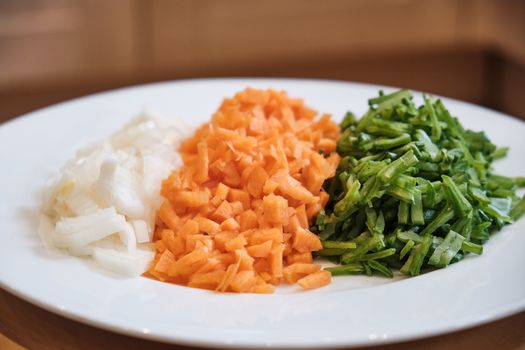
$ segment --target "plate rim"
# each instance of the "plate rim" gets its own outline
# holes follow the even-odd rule
[[[112,324],[110,322],[100,321],[78,315],[71,311],[53,307],[9,286],[0,281],[0,288],[31,304],[54,314],[79,323],[126,336],[152,341],[175,345],[198,347],[210,349],[220,349],[226,347],[233,349],[266,349],[270,348],[297,349],[315,349],[320,348],[335,349],[379,346],[414,341],[457,332],[493,322],[512,316],[525,311],[525,300],[496,309],[489,314],[485,313],[474,316],[464,317],[468,320],[459,319],[447,327],[437,328],[433,331],[425,331],[410,333],[413,335],[389,336],[385,338],[378,338],[352,342],[351,344],[342,340],[323,343],[301,344],[280,343],[276,342],[268,346],[262,346],[260,342],[238,341],[233,342],[204,340],[194,337],[179,339],[150,332],[144,332],[137,328],[129,328]]]

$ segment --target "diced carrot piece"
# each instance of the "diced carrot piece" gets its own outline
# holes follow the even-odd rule
[[[291,174],[300,174],[307,165],[309,165],[309,161],[306,159],[297,159],[293,161],[289,164],[290,175]],[[310,190],[308,186],[306,187]]]
[[[226,250],[232,252],[238,249],[242,249],[247,243],[246,239],[243,235],[239,235],[225,243],[225,246]]]
[[[222,183],[219,183],[216,188],[215,195],[217,197],[223,200],[225,200],[227,199],[229,195],[231,190],[229,187]]]
[[[231,218],[233,215],[233,210],[231,204],[225,200],[217,208],[210,217],[213,220],[219,223],[222,222],[227,219]]]
[[[181,187],[182,185],[181,175],[179,171],[175,171],[166,179],[162,182],[161,193],[161,195],[165,197],[167,196],[169,192],[173,191],[173,190]]]
[[[303,204],[296,208],[296,214],[300,224],[302,228],[307,229],[308,229],[309,226],[307,213],[306,212],[306,206]]]
[[[317,173],[325,177],[329,177],[327,173],[330,173],[331,170],[328,162],[326,158],[322,155],[316,152],[312,152],[309,154],[309,158],[311,162],[311,166],[309,168],[315,169]]]
[[[212,240],[209,236],[201,234],[192,234],[194,235],[190,235],[186,236],[186,251],[191,251],[197,248],[201,247],[206,247],[208,251],[213,250],[210,248],[213,248],[212,244]],[[198,243],[200,242],[201,244]]]
[[[323,150],[325,154],[326,153],[330,153],[335,151],[336,149],[336,141],[333,139],[325,138],[321,138],[318,143],[318,148]]]
[[[248,130],[252,135],[257,135],[264,134],[268,128],[266,118],[264,117],[264,113],[260,107],[261,106],[256,106],[253,111],[253,116],[251,120],[249,125]]]
[[[183,238],[177,235],[177,237],[172,230],[166,229],[162,231],[161,236],[162,241],[164,245],[169,251],[176,256],[177,256],[181,254],[185,251],[185,243]]]
[[[271,179],[268,179],[265,183],[263,187],[263,192],[264,194],[268,194],[272,193],[278,188],[279,184]]]
[[[197,151],[197,143],[201,141],[207,130],[208,126],[204,124],[199,127],[195,132],[195,134],[193,138],[188,138],[181,144],[180,149],[181,153],[196,153]]]
[[[210,257],[205,264],[201,266],[198,270],[195,271],[194,275],[204,274],[214,270],[220,270],[221,268],[221,262],[220,260],[216,258]]]
[[[221,139],[227,141],[229,141],[237,139],[239,136],[237,132],[233,130],[231,130],[221,127],[217,127],[215,130],[215,135]]]
[[[221,251],[226,251],[226,243],[238,236],[237,235],[237,233],[233,232],[221,232],[214,235],[213,238],[215,245],[215,247]]]
[[[197,183],[202,183],[208,180],[209,159],[208,158],[208,149],[206,139],[197,144],[197,149],[198,155],[196,168],[196,172],[194,178]]]
[[[262,284],[253,286],[253,287],[251,291],[252,293],[265,294],[269,294],[273,293],[275,288],[273,285],[266,283],[264,284]]]
[[[300,253],[310,252],[315,251],[322,249],[322,245],[320,240],[318,236],[307,230],[301,229],[296,232],[294,237],[293,244],[293,248]]]
[[[303,187],[299,181],[290,176],[286,169],[281,169],[272,175],[271,179],[279,184],[278,189],[283,193],[295,199],[308,203],[316,202],[315,197],[307,189]]]
[[[256,280],[254,272],[251,270],[246,270],[242,271],[239,271],[236,275],[231,282],[230,287],[232,291],[242,293],[251,291],[255,284]]]
[[[155,270],[162,273],[167,273],[170,267],[175,261],[174,255],[168,250],[165,250],[162,254],[157,262],[154,267]]]
[[[238,201],[238,202],[242,203],[243,209],[246,210],[250,209],[250,194],[242,190],[235,189],[231,189],[228,194],[228,199],[230,202],[234,202]]]
[[[318,201],[318,199],[310,192],[304,187],[301,185],[297,185],[299,186],[293,186],[287,187],[282,189],[283,193],[293,198],[306,203],[314,203]]]
[[[162,240],[158,240],[154,242],[156,251],[161,253],[165,250],[167,249],[165,244]]]
[[[296,232],[299,228],[303,228],[302,227],[297,216],[295,214],[291,216],[290,215],[288,225],[285,226],[284,231],[287,232]]]
[[[304,253],[292,253],[287,256],[287,260],[288,264],[299,263],[312,263],[313,260],[312,255],[309,251]]]
[[[211,220],[201,216],[198,216],[193,219],[198,223],[199,227],[199,231],[202,232],[210,234],[216,233],[216,232],[220,231],[220,225],[214,221]]]
[[[257,217],[256,213],[252,210],[247,210],[240,214],[239,221],[240,227],[240,231],[245,231],[249,229],[255,228],[257,225]]]
[[[154,268],[156,261],[153,261],[149,269],[144,275],[144,276],[154,278],[158,280],[163,282],[168,281],[169,277],[167,274],[156,271]]]
[[[263,187],[266,181],[269,177],[265,170],[261,166],[257,166],[250,174],[246,189],[254,198],[260,198],[262,193]]]
[[[309,166],[304,173],[306,176],[306,188],[312,193],[319,193],[324,182],[326,178],[323,173],[319,172],[319,169],[312,167],[314,166]]]
[[[235,201],[231,203],[232,211],[232,215],[237,215],[243,212],[244,211],[243,204],[239,201]]]
[[[263,207],[264,217],[269,223],[274,224],[288,224],[288,213],[287,211],[288,207],[288,203],[286,199],[280,196],[278,196],[271,194],[263,197]]]
[[[253,266],[255,259],[250,256],[244,248],[243,249],[239,249],[235,250],[235,254],[237,259],[240,261],[239,270],[253,270]]]
[[[320,203],[318,201],[317,203],[313,203],[307,204],[306,210],[307,216],[308,218],[312,218],[317,215],[322,207]],[[318,199],[320,198],[318,197],[314,197]]]
[[[178,235],[182,237],[185,237],[189,235],[193,235],[199,233],[199,224],[196,220],[188,219],[178,231]]]
[[[291,253],[293,249],[292,244],[290,241],[291,240],[285,240],[284,243],[283,257],[287,256]]]
[[[224,200],[217,196],[215,196],[210,200],[210,204],[214,207],[218,207],[223,201]]]
[[[299,286],[304,289],[312,289],[322,287],[330,283],[331,281],[331,272],[324,270],[322,270],[308,275],[298,280]]]
[[[234,164],[231,160],[230,162],[227,162],[225,166],[223,171],[224,175],[224,177],[223,181],[228,185],[233,187],[237,187],[241,182],[241,177]]]
[[[214,290],[224,278],[226,271],[222,270],[217,270],[208,272],[205,273],[195,274],[189,279],[188,286],[196,288],[207,289]]]
[[[207,258],[208,254],[202,249],[198,249],[191,252],[187,254],[181,258],[171,265],[168,271],[168,275],[172,276],[181,275],[187,275],[196,270],[207,262]]]
[[[155,219],[155,225],[156,225],[155,229],[153,233],[153,238],[152,236],[153,241],[155,241],[159,239],[161,239],[161,233],[166,227],[167,229],[167,225],[164,224],[160,218],[158,214]]]
[[[264,258],[259,258],[261,259],[255,259],[253,266],[255,271],[260,274],[267,273],[268,273],[267,280],[265,277],[265,281],[269,281],[271,279],[271,275],[269,274],[270,268],[269,262],[268,259]]]
[[[240,265],[240,261],[239,259],[236,263],[229,265],[223,278],[219,284],[216,289],[218,291],[225,291],[227,290],[238,271]]]
[[[326,159],[329,166],[329,168],[326,173],[327,178],[333,177],[335,175],[337,167],[338,167],[340,159],[340,156],[336,153],[334,152],[327,158]]]
[[[238,150],[249,152],[253,150],[256,147],[257,143],[257,139],[253,137],[238,137],[233,140],[232,141],[233,147]]]
[[[270,268],[272,276],[272,277],[279,278],[283,276],[283,250],[284,248],[282,244],[277,244],[271,249],[270,256]]]
[[[210,205],[203,206],[192,212],[194,212],[198,210],[197,214],[195,216],[209,217],[209,216],[213,214],[213,213],[216,209],[216,206],[215,206],[210,203]],[[220,203],[219,204],[220,206]]]
[[[177,191],[171,195],[170,199],[173,203],[177,203],[179,205],[187,207],[199,207],[205,205],[209,203],[209,193],[205,191]]]
[[[323,191],[322,190],[319,194],[320,199],[319,204],[322,206],[320,207],[325,207],[329,199],[329,194]]]
[[[236,99],[243,102],[243,103],[252,105],[254,104],[259,106],[266,105],[270,102],[271,96],[274,92],[273,90],[260,90],[248,87],[248,88],[240,92],[235,95]]]
[[[239,223],[234,219],[236,218],[231,218],[224,220],[220,225],[220,229],[223,231],[239,231],[240,227]]]
[[[284,270],[288,270],[292,272],[305,275],[313,273],[319,271],[321,268],[321,266],[317,264],[309,263],[304,263],[298,262],[290,265],[284,268]]]
[[[284,283],[291,284],[295,283],[300,279],[305,276],[289,270],[284,269],[283,272],[283,279]]]
[[[268,271],[262,271],[264,272],[260,272],[259,275],[265,282],[271,282],[272,278],[273,278],[270,272]]]
[[[283,234],[281,229],[275,228],[270,228],[268,229],[257,229],[252,232],[249,238],[250,245],[254,245],[266,242],[266,241],[271,240],[276,243],[283,243]]]
[[[253,257],[262,258],[264,258],[268,256],[272,247],[273,240],[268,240],[266,242],[254,245],[252,245],[246,248],[248,253]]]
[[[243,173],[246,168],[253,164],[254,160],[252,156],[250,155],[244,154],[240,154],[242,155],[239,155],[238,161],[236,165],[238,169],[239,173],[241,173],[241,181],[243,181],[242,173]]]
[[[231,253],[224,253],[226,254],[222,254],[218,257],[222,264],[223,264],[227,266],[236,262],[237,262],[237,259],[235,255]]]
[[[171,229],[175,231],[178,230],[179,225],[180,223],[180,219],[173,209],[169,201],[164,201],[161,205],[158,212],[158,215],[163,222]]]

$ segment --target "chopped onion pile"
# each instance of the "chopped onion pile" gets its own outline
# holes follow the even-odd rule
[[[90,256],[102,267],[121,274],[133,276],[143,273],[154,256],[154,251],[150,244],[155,222],[155,213],[161,203],[160,189],[162,181],[177,167],[182,164],[177,151],[178,146],[190,129],[184,125],[164,122],[143,113],[105,141],[79,151],[74,159],[67,162],[45,191],[42,212],[41,232],[48,226],[48,233],[40,232],[46,239],[47,243],[67,250],[70,254],[78,256]]]

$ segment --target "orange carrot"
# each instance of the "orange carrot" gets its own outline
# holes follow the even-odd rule
[[[173,254],[168,250],[165,250],[162,254],[157,262],[154,267],[155,270],[162,273],[167,273],[169,268],[171,264],[175,262],[175,258]]]
[[[231,217],[233,213],[233,209],[231,204],[227,201],[223,201],[211,215],[210,218],[215,221],[220,223],[221,222]]]
[[[207,289],[214,290],[218,286],[220,282],[224,277],[226,273],[224,270],[217,270],[208,272],[205,273],[195,274],[189,279],[188,286],[196,288]]]
[[[302,100],[289,98],[284,92],[248,88],[225,100],[213,115],[210,122],[200,127],[179,147],[184,165],[162,182],[161,193],[165,200],[158,209],[154,236],[156,255],[146,274],[157,279],[210,290],[245,293],[272,293],[279,282],[297,283],[303,288],[314,288],[329,283],[330,279],[318,265],[312,263],[312,252],[321,249],[320,239],[308,229],[313,218],[329,199],[322,187],[325,180],[334,175],[339,161],[335,148],[340,128],[325,115],[315,120],[316,112],[304,105]]]
[[[308,275],[298,280],[297,282],[301,288],[306,289],[312,289],[321,287],[326,285],[331,282],[331,272],[323,270]]]
[[[245,270],[237,273],[233,279],[231,283],[231,289],[236,292],[249,292],[255,284],[256,282],[254,271],[250,270]]]
[[[268,175],[264,168],[257,166],[251,173],[247,185],[247,190],[254,198],[258,198],[262,192],[264,184],[268,178]]]
[[[280,196],[272,194],[263,197],[263,208],[264,216],[265,220],[272,224],[287,224],[288,220],[288,213],[287,211],[288,207],[288,203],[286,199]]]
[[[231,218],[224,220],[220,225],[220,229],[223,231],[237,231],[240,229],[240,225],[239,224],[235,218]]]
[[[246,238],[242,235],[239,235],[225,243],[225,247],[227,251],[232,252],[238,249],[243,249],[247,242]]]
[[[265,242],[247,247],[247,250],[249,254],[253,257],[262,258],[267,257],[272,247],[272,240],[269,240]]]
[[[160,207],[158,213],[159,217],[167,226],[173,230],[177,230],[179,226],[180,220],[179,218],[168,201],[164,201]]]
[[[208,157],[208,149],[207,145],[206,140],[202,140],[204,141],[199,142],[197,146],[198,154],[198,166],[196,167],[195,180],[196,182],[201,183],[205,182],[208,178],[208,166],[209,162]]]

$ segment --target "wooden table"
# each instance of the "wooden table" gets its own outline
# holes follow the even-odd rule
[[[42,309],[24,301],[0,289],[0,350],[20,350],[24,348],[40,350],[62,350],[73,349],[77,350],[92,349],[146,349],[151,350],[164,349],[190,349],[185,347],[171,345],[139,339],[113,333],[70,320]],[[454,333],[410,342],[389,345],[380,348],[389,350],[450,349],[458,350],[467,349],[525,350],[525,312],[485,325]]]

